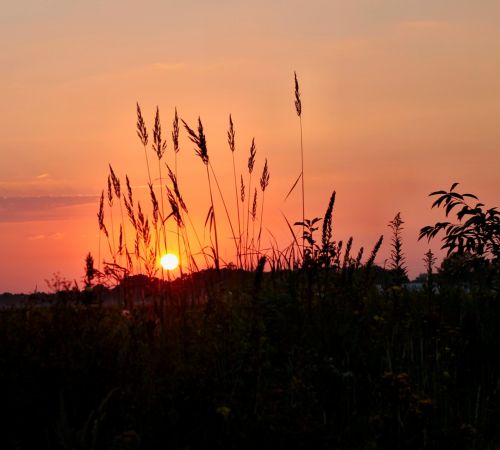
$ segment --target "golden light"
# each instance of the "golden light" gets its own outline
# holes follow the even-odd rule
[[[177,268],[179,264],[179,262],[178,257],[174,254],[169,253],[164,255],[160,258],[160,263],[164,270],[173,270]]]

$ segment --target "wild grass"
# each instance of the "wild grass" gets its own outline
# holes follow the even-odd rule
[[[128,175],[124,185],[111,166],[98,208],[99,243],[98,268],[91,253],[85,258],[83,291],[58,275],[48,284],[53,294],[34,294],[20,307],[0,308],[0,394],[1,398],[0,447],[7,449],[209,449],[305,449],[314,448],[361,449],[500,449],[500,392],[500,337],[499,212],[465,203],[472,195],[437,190],[435,206],[444,205],[447,215],[456,207],[466,222],[448,222],[422,228],[420,236],[432,238],[444,232],[443,244],[451,253],[436,273],[436,258],[429,249],[424,258],[426,274],[424,290],[411,291],[400,278],[406,271],[402,230],[403,221],[399,213],[388,223],[392,233],[390,269],[385,270],[374,263],[385,239],[381,235],[367,256],[352,236],[343,242],[336,237],[334,218],[336,192],[332,191],[323,217],[306,218],[303,149],[301,141],[301,172],[289,194],[301,180],[302,218],[293,224],[283,216],[290,233],[290,244],[281,246],[264,222],[264,202],[271,175],[266,157],[257,188],[251,184],[256,156],[255,140],[250,147],[247,184],[234,162],[235,142],[234,123],[229,115],[228,143],[232,154],[236,211],[229,210],[209,157],[207,138],[200,118],[196,130],[180,119],[205,169],[210,202],[205,225],[209,232],[208,244],[200,236],[182,194],[177,157],[180,131],[177,108],[172,123],[174,170],[167,163],[168,150],[156,110],[151,148],[147,127],[137,103],[137,133],[146,155],[148,199],[135,195]],[[176,246],[183,263],[179,278],[166,280],[159,274],[158,259],[160,253]],[[217,225],[226,219],[232,232],[233,260],[223,261]],[[148,152],[158,155],[158,179],[151,179]],[[213,188],[217,189],[227,215],[216,215]],[[301,119],[300,95],[296,76],[295,107]],[[272,244],[262,249],[262,232],[268,232]],[[239,229],[231,225],[236,215]],[[173,228],[176,239],[168,239]],[[294,225],[302,230],[298,237]]]
[[[39,297],[50,304],[41,308],[35,295],[25,307],[0,310],[0,353],[3,362],[0,374],[0,388],[4,420],[0,422],[2,448],[81,449],[172,448],[281,448],[304,449],[316,446],[344,449],[498,448],[500,441],[497,426],[500,410],[497,384],[500,378],[498,321],[500,317],[498,292],[457,289],[457,282],[435,273],[438,289],[429,303],[426,290],[415,292],[393,285],[378,290],[376,267],[349,257],[349,246],[329,263],[334,270],[311,265],[306,269],[263,272],[263,258],[254,272],[226,269],[196,272],[181,280],[166,281],[132,278],[114,290],[92,289],[92,301],[71,286],[59,285],[54,295]],[[124,290],[137,300],[134,307],[124,310],[121,301]],[[162,292],[168,286],[169,295],[163,311],[158,307]]]

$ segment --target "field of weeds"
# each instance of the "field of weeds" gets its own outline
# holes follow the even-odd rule
[[[204,271],[165,287],[159,282],[146,290],[144,302],[129,309],[88,300],[84,293],[73,291],[52,297],[50,306],[32,305],[0,310],[0,384],[2,403],[2,448],[76,449],[299,448],[381,449],[394,448],[500,448],[498,422],[500,418],[500,328],[500,305],[497,291],[475,287],[465,289],[442,276],[438,292],[411,292],[403,287],[376,288],[365,267],[346,275],[330,270],[301,270],[267,273],[236,270]],[[121,297],[123,292],[102,293]]]

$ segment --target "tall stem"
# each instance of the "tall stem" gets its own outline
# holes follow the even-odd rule
[[[127,244],[126,231],[126,226],[124,218],[123,209],[121,200],[121,196],[119,199],[120,205],[120,209],[122,225],[122,229],[124,242],[125,256],[125,264],[128,264],[127,252],[128,252]],[[129,270],[132,270],[131,266]]]
[[[260,219],[260,225],[258,237],[257,257],[258,258],[260,257],[260,253],[261,237],[263,221],[264,202],[265,196],[265,191],[263,191],[262,194],[261,212]]]
[[[179,270],[181,278],[183,274],[182,267],[183,261],[182,257],[182,253],[180,241],[180,228],[178,223],[176,223],[177,227],[177,240],[178,248],[179,266]],[[174,167],[176,180],[178,180],[177,165],[177,153],[175,150],[174,155]],[[184,241],[184,246],[187,253],[187,251],[186,245]],[[181,216],[182,218],[182,214],[180,211]]]
[[[239,259],[238,243],[235,234],[230,216],[220,186],[214,170],[210,162],[209,161],[209,165],[217,187],[221,198],[221,200],[227,216],[231,231],[236,248],[237,256]],[[241,264],[241,259],[240,262]]]
[[[116,262],[116,258],[115,239],[114,228],[113,213],[113,209],[111,205],[110,206],[110,216],[111,228],[112,234],[111,232],[112,240],[112,245],[113,253],[112,258],[113,256],[113,262],[117,263]]]
[[[158,166],[160,182],[160,200],[161,206],[160,219],[162,223],[161,226],[161,230],[163,234],[163,239],[164,249],[165,253],[168,253],[167,240],[167,235],[166,226],[163,220],[164,216],[164,211],[163,188],[163,184],[161,166],[160,162],[161,162],[159,157],[158,160]],[[160,247],[160,256],[162,252]]]
[[[305,240],[305,194],[304,171],[304,163],[303,140],[303,132],[301,115],[299,116],[300,128],[300,134],[301,156],[301,179],[302,201],[302,252],[304,256]]]
[[[239,199],[237,182],[235,166],[234,152],[232,152],[233,172],[234,177],[235,195],[236,204],[237,208],[238,224],[238,246],[237,248],[238,258],[240,262],[240,268],[242,268],[241,253],[241,236],[242,238],[241,229],[240,213],[239,204]]]
[[[247,195],[247,214],[246,223],[245,244],[245,264],[247,267],[248,263],[247,257],[248,259],[249,244],[248,239],[249,241],[249,226],[250,212],[250,208],[251,186],[252,174],[250,171],[249,177],[249,181]]]
[[[147,155],[147,148],[145,144],[144,146],[144,150],[146,162],[148,174],[149,183],[152,184],[150,170],[149,163]]]
[[[213,219],[214,226],[215,242],[215,263],[216,269],[218,272],[220,268],[219,265],[219,254],[218,237],[216,221],[216,217],[213,199],[211,183],[210,174],[208,166],[208,164],[206,164],[207,177],[209,186],[209,190],[211,203]]]

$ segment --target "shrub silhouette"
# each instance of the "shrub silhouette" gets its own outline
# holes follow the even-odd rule
[[[420,231],[419,240],[425,237],[430,241],[442,231],[444,232],[442,249],[447,249],[448,256],[454,253],[461,255],[468,253],[481,259],[490,259],[498,261],[500,254],[500,213],[496,207],[484,210],[485,204],[478,202],[473,207],[467,203],[467,199],[473,199],[478,200],[478,197],[471,193],[459,194],[454,189],[459,185],[455,182],[448,192],[443,190],[432,192],[429,196],[439,196],[433,203],[432,208],[442,206],[445,210],[446,218],[456,208],[460,208],[456,215],[459,223],[439,222],[432,226],[425,226]]]

